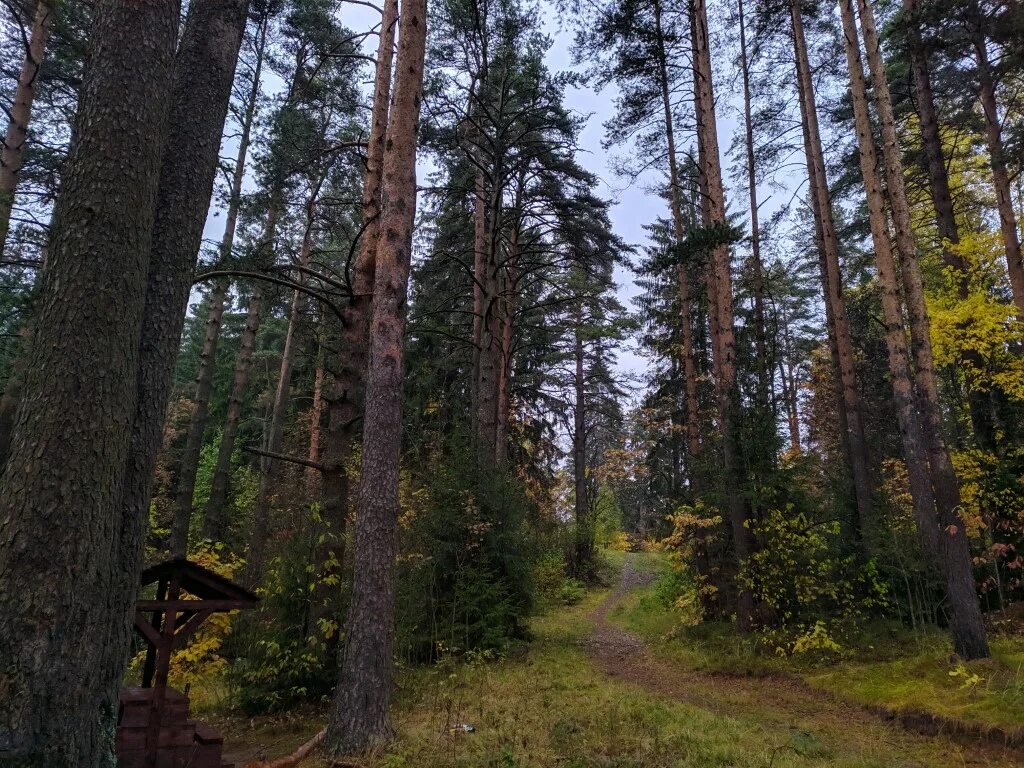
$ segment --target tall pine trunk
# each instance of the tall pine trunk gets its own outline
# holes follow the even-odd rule
[[[196,383],[192,414],[177,477],[176,503],[171,542],[172,556],[184,557],[188,548],[188,532],[200,456],[209,414],[209,404],[213,389],[213,380],[222,319],[228,296],[228,282],[218,282],[211,295],[207,326]],[[242,193],[242,186],[261,84],[268,20],[264,18],[257,32],[256,55],[252,78],[252,84],[244,109],[237,153],[233,171],[224,230],[219,250],[219,265],[226,265],[232,256]]]
[[[37,82],[43,63],[45,51],[54,21],[55,11],[54,0],[39,0],[36,9],[22,67],[8,114],[9,120],[0,155],[0,255],[4,251],[9,231],[13,204],[23,162]]]
[[[141,552],[118,547],[123,528],[120,492],[126,477],[138,392],[139,340],[145,308],[146,285],[180,11],[176,2],[143,3],[101,0],[94,5],[91,55],[80,93],[74,143],[63,172],[26,373],[25,396],[18,407],[9,461],[0,480],[0,675],[5,690],[0,698],[0,760],[15,765],[95,766],[111,764],[118,689],[124,668]]]
[[[322,575],[340,574],[344,557],[345,530],[353,478],[349,477],[347,463],[361,432],[360,409],[363,403],[377,250],[379,242],[384,158],[388,119],[395,36],[399,0],[387,0],[384,5],[377,57],[366,170],[362,194],[363,230],[351,278],[352,295],[345,311],[345,320],[333,383],[327,398],[327,426],[325,434],[322,485],[323,514],[330,544],[319,560]],[[317,603],[315,620],[334,610],[336,591]]]
[[[1024,314],[1024,265],[1016,215],[1011,195],[1010,179],[1007,166],[1007,155],[1002,133],[1002,124],[998,109],[995,77],[988,52],[988,42],[982,10],[976,0],[971,0],[968,7],[970,15],[969,24],[970,41],[974,49],[977,68],[978,94],[984,117],[985,133],[1001,231],[1014,303],[1019,313]]]
[[[193,508],[193,499],[203,437],[208,419],[208,408],[213,389],[213,376],[215,368],[217,346],[224,312],[228,297],[228,282],[218,281],[211,292],[209,299],[209,309],[203,345],[201,349],[199,371],[196,379],[192,413],[185,445],[179,467],[174,515],[172,522],[170,549],[172,558],[184,558],[188,550],[188,537]]]
[[[145,299],[145,310],[138,351],[138,397],[124,484],[121,490],[121,526],[117,539],[120,560],[133,565],[121,571],[122,586],[115,593],[133,598],[137,584],[157,456],[162,442],[163,430],[188,299],[219,162],[219,151],[248,10],[248,0],[196,0],[190,5],[181,43],[175,58],[173,94],[170,110],[168,139],[162,163]],[[128,651],[132,633],[130,621],[112,628],[111,645]],[[133,614],[132,598],[118,606],[127,617]],[[123,673],[123,663],[110,671]]]
[[[696,466],[701,450],[697,396],[695,355],[694,351],[691,296],[687,266],[681,263],[677,268],[677,283],[680,309],[681,351],[684,380],[685,428],[687,442],[689,481],[696,494],[699,485],[699,474]],[[669,166],[670,204],[675,242],[681,244],[686,234],[682,204],[682,181],[679,173],[675,139],[675,130],[670,97],[670,88],[662,18],[662,8],[659,0],[655,0],[654,6],[657,62]]]
[[[859,542],[861,527],[871,514],[872,499],[867,440],[854,364],[854,349],[846,310],[839,259],[839,246],[826,174],[817,116],[817,110],[804,30],[800,0],[791,0],[790,9],[803,129],[816,226],[820,245],[824,295],[833,332],[836,373],[841,394],[840,406],[845,422],[849,460],[856,504],[856,516],[853,524],[854,534]]]
[[[955,650],[966,658],[980,658],[989,656],[988,643],[978,600],[969,545],[964,524],[960,515],[961,499],[959,483],[943,435],[941,408],[921,268],[918,260],[902,164],[902,152],[897,134],[894,113],[872,8],[868,0],[857,0],[873,84],[877,112],[881,128],[885,172],[910,324],[911,340],[916,369],[917,393],[938,517],[937,526],[940,531],[940,568],[945,574],[951,614]]]
[[[243,408],[250,367],[262,311],[262,295],[257,291],[249,299],[245,326],[241,335],[239,352],[235,363],[232,387],[228,400],[227,411],[220,442],[215,470],[212,478],[210,496],[204,511],[202,532],[204,537],[216,541],[223,541],[228,526],[225,518],[232,457]]]
[[[722,243],[713,249],[709,268],[714,278],[709,283],[709,294],[713,294],[712,326],[717,325],[717,344],[712,352],[717,358],[716,390],[722,437],[726,503],[735,555],[740,569],[753,552],[755,545],[742,492],[744,481],[738,442],[738,394],[735,372],[735,340],[730,247]],[[705,0],[691,0],[691,28],[698,143],[698,161],[706,192],[702,209],[704,225],[708,227],[724,227],[726,220],[724,189],[721,172],[712,78],[712,68]],[[737,622],[742,629],[751,629],[754,619],[754,601],[749,589],[740,586],[737,597]]]
[[[416,205],[416,150],[425,54],[427,11],[425,0],[403,0],[394,92],[383,155],[380,236],[377,250],[365,397],[362,464],[357,500],[352,591],[340,673],[327,730],[326,745],[331,757],[365,750],[390,739],[393,735],[388,712],[393,690],[393,647],[395,612],[394,566],[399,505],[399,471],[401,447],[404,337],[412,238]]]
[[[266,429],[260,467],[260,481],[253,512],[252,532],[247,552],[244,574],[247,583],[256,584],[262,578],[272,523],[271,516],[276,491],[281,479],[281,460],[275,455],[281,453],[284,440],[284,429],[291,397],[291,388],[304,296],[302,292],[295,290],[292,295],[287,329],[280,364],[270,421]],[[324,179],[322,175],[311,191],[305,207],[305,224],[298,262],[299,267],[308,267],[312,250],[314,220],[320,188]]]
[[[925,552],[932,561],[939,557],[938,529],[935,524],[935,501],[929,475],[926,449],[912,383],[904,321],[899,292],[896,265],[889,235],[884,196],[870,119],[866,85],[852,0],[838,0],[842,21],[861,171],[867,198],[870,228],[880,290],[891,383],[916,522]]]
[[[485,209],[485,234],[479,283],[481,295],[481,313],[479,317],[479,336],[476,373],[476,432],[478,465],[483,469],[493,469],[496,464],[498,424],[498,397],[501,361],[503,297],[502,292],[502,266],[500,262],[499,241],[501,230],[501,189],[494,185],[488,191]],[[500,170],[496,167],[491,170],[494,178],[500,178]]]

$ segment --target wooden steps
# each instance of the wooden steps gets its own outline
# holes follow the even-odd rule
[[[232,768],[222,763],[223,737],[213,729],[200,721],[189,719],[188,698],[173,688],[166,688],[159,732],[155,764],[147,757],[147,735],[153,707],[154,688],[126,688],[121,690],[120,711],[116,742],[119,768]]]

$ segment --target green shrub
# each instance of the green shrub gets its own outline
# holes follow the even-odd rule
[[[325,701],[330,695],[336,682],[338,636],[334,636],[328,641],[313,623],[312,601],[317,575],[309,564],[310,537],[319,534],[315,529],[306,535],[296,535],[283,541],[278,554],[269,565],[260,590],[261,603],[257,610],[240,614],[235,622],[232,635],[225,644],[234,656],[226,674],[234,705],[249,715],[286,710],[304,701]],[[343,601],[339,601],[338,612],[332,619],[340,624],[343,620]]]
[[[586,587],[583,582],[575,578],[566,578],[557,591],[557,600],[560,604],[568,606],[576,604],[583,600],[586,595]]]
[[[525,524],[528,503],[514,483],[498,473],[481,477],[464,470],[475,463],[471,458],[455,451],[432,458],[415,510],[404,514],[401,534],[397,594],[397,652],[409,662],[432,661],[442,652],[452,653],[488,649],[503,653],[512,641],[525,635],[523,621],[532,605],[533,546]]]
[[[841,651],[843,638],[848,631],[886,606],[887,590],[871,562],[861,566],[853,555],[844,554],[839,542],[841,533],[839,522],[817,520],[790,505],[785,510],[769,509],[753,527],[761,545],[744,565],[739,578],[753,594],[765,618],[761,636],[766,646],[777,654],[805,653],[815,655],[831,655]]]

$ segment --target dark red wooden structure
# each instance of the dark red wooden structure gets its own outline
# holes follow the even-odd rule
[[[188,697],[167,685],[172,651],[186,641],[212,613],[252,608],[259,601],[256,596],[225,578],[187,559],[173,559],[147,569],[142,573],[142,588],[156,584],[156,598],[137,600],[134,628],[148,642],[141,687],[122,688],[117,733],[118,768],[231,768],[222,764],[223,738],[203,723],[190,719]]]

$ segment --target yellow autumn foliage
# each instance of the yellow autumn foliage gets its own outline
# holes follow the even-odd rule
[[[990,287],[1002,279],[999,262],[1002,252],[997,233],[988,232],[965,236],[960,244],[951,247],[968,263],[972,275],[968,295],[963,299],[952,290],[930,296],[928,306],[931,319],[931,336],[936,366],[957,371],[962,375],[966,387],[983,391],[998,389],[1011,399],[1024,400],[1024,359],[1016,351],[1024,341],[1024,325],[1016,319],[1014,305],[995,299]]]
[[[230,631],[232,617],[234,613],[213,613],[200,627],[185,646],[174,651],[171,658],[169,685],[179,689],[198,686],[219,678],[227,666],[227,662],[220,654],[220,650]],[[220,544],[206,544],[190,554],[188,559],[230,580],[245,562],[241,558],[226,553]],[[129,674],[138,673],[144,663],[145,651],[141,651],[132,661],[129,668]]]

